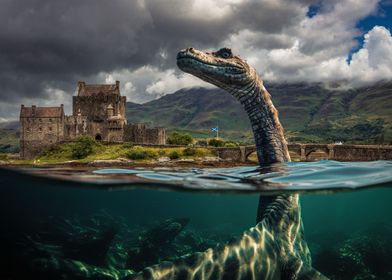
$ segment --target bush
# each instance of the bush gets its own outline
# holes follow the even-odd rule
[[[230,141],[224,143],[224,147],[234,147],[238,146],[238,144],[234,142]]]
[[[219,147],[223,147],[225,142],[223,140],[217,139],[213,138],[215,139],[210,139],[208,143],[210,146]]]
[[[199,140],[196,142],[196,146],[207,147],[208,141],[205,139],[201,139],[203,140]]]
[[[9,160],[8,159],[8,155],[6,154],[4,154],[0,153],[0,160],[5,161]]]
[[[96,144],[95,140],[89,136],[80,136],[73,145],[71,151],[73,160],[74,159],[82,159],[86,157],[92,153],[93,152],[93,148]]]
[[[183,155],[186,156],[195,156],[197,153],[196,149],[190,148],[185,148],[183,151]]]
[[[129,159],[134,160],[140,160],[147,159],[148,157],[148,155],[146,151],[140,150],[130,150],[126,155]]]
[[[134,143],[128,142],[123,144],[123,148],[128,149],[133,148],[134,145],[132,144]]]
[[[134,146],[130,151],[126,153],[126,155],[129,159],[136,160],[141,160],[145,159],[156,158],[158,154],[155,150],[141,147],[142,146]]]
[[[169,144],[176,145],[188,145],[192,143],[193,141],[193,139],[191,135],[187,133],[172,132],[167,139],[167,143]]]
[[[171,160],[175,159],[179,159],[180,157],[180,155],[177,151],[173,150],[175,151],[171,151],[169,155],[169,157]]]

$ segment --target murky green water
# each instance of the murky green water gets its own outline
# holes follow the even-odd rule
[[[201,251],[239,235],[245,230],[254,226],[259,193],[266,194],[301,191],[302,214],[307,238],[313,257],[314,266],[332,279],[392,279],[392,271],[389,261],[392,256],[392,174],[390,161],[366,163],[341,163],[324,161],[316,163],[295,163],[266,170],[257,170],[253,167],[202,170],[192,169],[175,171],[162,169],[148,170],[103,169],[99,170],[28,170],[28,174],[5,170],[0,171],[1,226],[1,262],[0,279],[117,279],[127,279],[131,269],[137,271],[145,266],[197,251]],[[147,237],[155,243],[154,252],[148,255],[135,253]],[[59,175],[48,179],[45,174]],[[40,175],[32,177],[31,172]],[[90,273],[80,273],[81,269]]]

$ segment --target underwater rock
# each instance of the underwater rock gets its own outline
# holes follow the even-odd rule
[[[63,246],[63,252],[65,257],[71,259],[77,259],[84,262],[92,265],[101,266],[107,266],[106,257],[110,246],[117,232],[116,228],[110,228],[102,232],[91,234],[87,234],[80,236],[76,239]]]
[[[32,260],[29,266],[30,270],[29,277],[33,276],[32,279],[46,279],[50,280],[57,279],[68,280],[73,280],[77,279],[82,280],[88,280],[92,279],[97,280],[114,280],[123,279],[134,274],[135,272],[131,270],[119,270],[112,268],[106,268],[90,265],[77,260],[63,259],[58,259],[53,257],[51,258],[44,258]]]
[[[392,226],[376,226],[367,230],[356,232],[341,242],[332,247],[324,250],[320,250],[315,256],[314,260],[315,266],[326,275],[332,279],[340,280],[341,279],[351,279],[360,280],[371,279],[388,280],[392,279],[392,269],[390,265],[390,258],[392,255]]]
[[[139,238],[139,244],[128,252],[128,266],[136,270],[140,270],[147,266],[158,262],[165,255],[163,249],[168,245],[175,239],[188,223],[190,219],[184,218],[179,219],[168,219],[164,221],[156,226],[144,232]]]
[[[166,261],[173,261],[182,256],[187,255],[213,247],[218,243],[226,240],[227,234],[220,232],[198,232],[193,229],[185,229],[189,222],[188,218],[176,219],[167,219],[149,228],[138,226],[131,227],[121,218],[113,217],[103,211],[93,216],[81,219],[77,217],[63,219],[51,217],[39,222],[35,222],[34,228],[30,229],[23,234],[17,235],[11,233],[7,235],[7,246],[3,247],[0,253],[2,264],[6,264],[6,268],[0,271],[0,279],[9,279],[72,280],[87,280],[96,279],[100,280],[129,279],[134,273],[149,265]]]

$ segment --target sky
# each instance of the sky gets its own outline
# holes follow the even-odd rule
[[[229,47],[256,68],[263,80],[279,82],[342,82],[349,87],[358,87],[384,79],[392,79],[392,0],[315,0],[165,0],[0,0],[0,121],[18,119],[20,105],[57,106],[64,103],[67,113],[71,111],[72,97],[75,93],[77,82],[81,80],[87,83],[113,83],[118,79],[121,83],[121,92],[131,102],[144,103],[185,87],[202,86],[212,86],[178,70],[175,64],[175,58],[178,51],[189,46],[203,50],[216,50],[222,47]]]

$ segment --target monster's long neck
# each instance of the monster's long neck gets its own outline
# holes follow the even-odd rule
[[[233,88],[229,90],[243,105],[250,119],[256,146],[258,159],[260,164],[266,164],[290,161],[290,157],[288,152],[287,143],[284,137],[284,133],[278,117],[278,112],[272,103],[270,95],[263,85],[261,79],[257,78],[246,86],[241,88]]]

